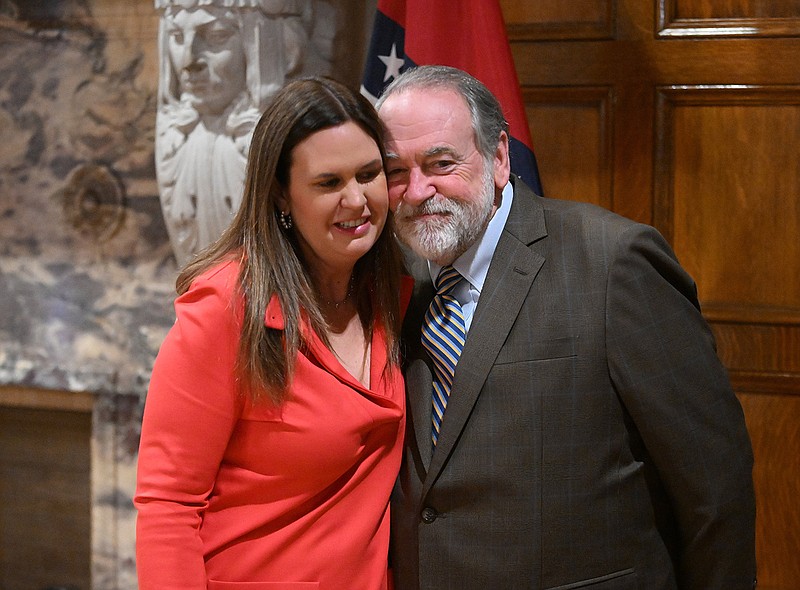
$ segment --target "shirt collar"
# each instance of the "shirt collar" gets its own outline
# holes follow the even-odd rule
[[[481,291],[495,250],[509,215],[513,198],[513,187],[509,181],[502,191],[500,205],[491,219],[486,229],[478,240],[453,262],[453,266],[476,290]],[[428,265],[431,278],[434,283],[442,266],[429,260]]]

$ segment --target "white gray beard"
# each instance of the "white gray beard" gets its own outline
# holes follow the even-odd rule
[[[494,203],[494,188],[493,167],[490,162],[484,162],[483,185],[482,198],[478,200],[456,201],[437,194],[417,207],[412,208],[401,202],[395,213],[396,231],[400,240],[420,256],[441,265],[450,264],[479,239],[489,223]],[[446,216],[423,220],[413,220],[414,216],[447,212]]]

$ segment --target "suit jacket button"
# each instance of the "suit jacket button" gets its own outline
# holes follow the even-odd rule
[[[433,508],[427,507],[422,510],[421,515],[422,521],[427,524],[433,523],[436,519],[438,515],[436,511]]]

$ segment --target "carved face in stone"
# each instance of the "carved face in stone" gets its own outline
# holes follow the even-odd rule
[[[180,88],[181,100],[187,102],[203,115],[219,115],[246,87],[246,64],[245,51],[236,14],[229,9],[206,6],[171,11],[165,15],[168,26],[168,55]]]

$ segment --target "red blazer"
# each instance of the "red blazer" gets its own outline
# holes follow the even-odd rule
[[[309,349],[297,357],[290,397],[281,407],[253,403],[236,393],[233,369],[241,326],[242,304],[235,290],[239,269],[235,263],[226,263],[200,276],[175,304],[177,318],[156,359],[145,407],[140,446],[135,505],[137,509],[137,565],[140,590],[234,589],[239,588],[279,590],[386,589],[389,533],[389,496],[399,468],[405,417],[404,383],[399,369],[384,374],[387,358],[383,330],[376,328],[371,347],[371,389],[356,382],[305,323],[303,328],[310,341]],[[275,298],[266,311],[265,325],[282,330],[284,321]],[[410,283],[404,283],[404,300],[410,295]]]

